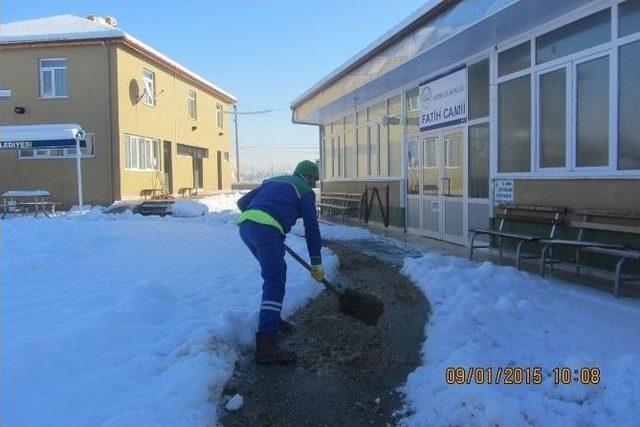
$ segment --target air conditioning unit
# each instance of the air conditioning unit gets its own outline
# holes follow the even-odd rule
[[[117,27],[117,22],[116,18],[115,18],[111,16],[107,16],[106,18],[105,16],[105,22],[109,25],[113,27]]]

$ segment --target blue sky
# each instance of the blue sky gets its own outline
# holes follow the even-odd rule
[[[241,158],[245,164],[260,168],[293,163],[299,157],[317,157],[317,127],[291,124],[289,106],[291,101],[423,4],[425,0],[265,0],[203,1],[63,0],[49,1],[27,0],[0,0],[0,21],[11,22],[60,14],[116,16],[119,27],[239,97],[239,110],[281,109],[262,116],[245,116],[240,119]]]

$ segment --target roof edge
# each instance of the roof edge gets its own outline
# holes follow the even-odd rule
[[[178,71],[185,77],[200,84],[221,97],[226,101],[233,104],[239,103],[236,97],[230,93],[222,89],[208,80],[153,48],[126,33],[124,38],[116,39],[129,47],[135,48],[139,51],[155,61],[161,63],[167,67]]]

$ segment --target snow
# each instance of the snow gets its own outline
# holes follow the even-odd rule
[[[40,197],[49,196],[50,194],[49,192],[42,190],[23,191],[19,190],[13,190],[2,193],[2,197]]]
[[[360,227],[329,223],[322,221],[320,224],[321,235],[323,239],[328,240],[339,241],[362,240],[368,240],[377,239],[377,237],[367,229]],[[293,233],[299,236],[304,236],[304,228],[302,222],[298,222],[292,229]]]
[[[240,409],[243,406],[244,400],[242,396],[238,394],[235,394],[234,396],[229,399],[225,406],[225,409],[229,411],[236,411]]]
[[[39,124],[37,125],[20,125],[0,126],[0,141],[6,142],[25,141],[61,140],[73,140],[82,130],[81,126],[77,124]]]
[[[174,202],[170,209],[173,216],[178,217],[195,217],[199,216],[204,215],[209,212],[208,207],[204,204],[194,200],[179,200]]]
[[[9,23],[0,24],[0,44],[5,43],[22,43],[27,42],[71,40],[112,38],[123,37],[126,33],[121,29],[73,15],[59,15],[55,16]]]
[[[202,426],[215,424],[224,384],[230,379],[239,351],[252,348],[262,285],[258,265],[238,237],[232,205],[239,193],[203,199],[205,205],[224,208],[195,218],[144,217],[130,213],[106,214],[98,207],[83,215],[61,215],[53,219],[19,218],[1,221],[0,305],[2,348],[0,391],[0,426],[122,426],[145,425],[172,426]],[[288,257],[287,293],[282,307],[285,318],[323,290],[302,267]],[[335,274],[338,259],[325,248],[323,256],[329,276]],[[290,235],[286,241],[296,250],[306,254],[304,239]]]
[[[640,304],[636,301],[613,299],[609,294],[557,281],[548,280],[508,267],[500,267],[487,262],[478,265],[461,258],[427,254],[420,258],[405,260],[403,272],[423,290],[431,303],[432,311],[425,333],[427,337],[422,350],[422,365],[410,375],[402,390],[406,395],[408,416],[401,421],[405,425],[479,425],[529,425],[552,426],[605,425],[637,425],[640,417]],[[498,385],[478,384],[448,385],[445,380],[446,367],[492,367],[495,373],[498,367],[541,367],[545,375],[541,385]],[[601,369],[601,382],[597,385],[554,385],[550,374],[554,367],[596,367]]]

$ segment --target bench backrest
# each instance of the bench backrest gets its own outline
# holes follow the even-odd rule
[[[533,223],[546,224],[550,226],[549,231],[549,237],[554,238],[558,226],[562,225],[568,208],[546,206],[515,204],[502,204],[497,207],[495,218],[500,219],[499,230],[504,232],[504,226],[506,221],[516,221],[528,223]]]
[[[362,195],[358,193],[329,192],[321,192],[321,201],[339,201],[354,202],[358,202],[362,199]]]
[[[640,235],[640,225],[637,225],[640,221],[640,213],[636,212],[605,210],[589,209],[576,210],[574,213],[582,218],[578,221],[571,221],[570,225],[575,228],[580,228],[578,239],[582,240],[585,230],[593,230],[629,234],[636,235]],[[636,225],[628,224],[630,223],[636,223]]]

